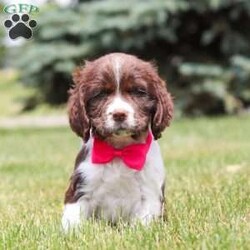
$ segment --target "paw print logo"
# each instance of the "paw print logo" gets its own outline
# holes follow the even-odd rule
[[[8,29],[9,36],[11,39],[15,39],[19,37],[23,37],[23,38],[27,39],[31,38],[33,33],[32,30],[34,28],[37,26],[37,22],[34,20],[30,20],[30,18],[28,14],[24,14],[21,16],[17,14],[13,14],[15,15],[12,15],[11,20],[9,19],[4,22],[4,26]]]

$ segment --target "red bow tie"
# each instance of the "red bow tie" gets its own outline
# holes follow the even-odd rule
[[[138,144],[134,144],[127,146],[122,149],[118,149],[114,148],[108,144],[104,141],[97,139],[99,138],[94,138],[92,153],[92,163],[100,164],[105,163],[111,162],[115,157],[117,157],[121,158],[124,163],[130,168],[140,171],[143,167],[145,163],[147,154],[152,141],[152,135],[150,132],[148,135],[145,143]]]

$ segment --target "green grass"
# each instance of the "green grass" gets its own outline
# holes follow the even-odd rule
[[[160,142],[168,175],[167,182],[167,206],[168,222],[162,223],[155,223],[145,228],[139,225],[133,228],[126,227],[121,225],[116,229],[102,222],[87,222],[79,234],[64,235],[60,230],[60,222],[63,205],[63,196],[67,183],[80,142],[68,128],[52,129],[0,130],[0,245],[0,249],[151,249],[249,249],[250,241],[250,117],[233,117],[229,118],[183,120],[175,121],[166,132]]]

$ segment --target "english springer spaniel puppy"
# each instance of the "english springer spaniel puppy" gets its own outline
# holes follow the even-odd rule
[[[154,219],[162,216],[164,207],[164,185],[165,179],[164,166],[157,140],[161,136],[161,132],[169,125],[173,114],[173,104],[171,96],[166,88],[166,83],[159,77],[156,69],[151,63],[143,61],[134,56],[121,53],[111,53],[91,62],[86,62],[85,66],[77,68],[73,75],[75,87],[70,90],[69,106],[69,121],[72,129],[84,142],[76,159],[75,166],[65,197],[65,205],[62,220],[62,225],[65,231],[76,227],[80,222],[92,217],[99,218],[115,223],[120,220],[130,223],[139,221],[143,224],[148,224]]]

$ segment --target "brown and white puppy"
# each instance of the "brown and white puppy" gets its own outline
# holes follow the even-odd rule
[[[72,130],[83,139],[84,143],[80,152],[77,157],[70,184],[65,196],[65,206],[62,221],[63,228],[67,230],[74,227],[84,220],[91,217],[102,218],[114,223],[121,219],[129,222],[140,221],[146,225],[155,218],[162,216],[164,201],[164,184],[165,178],[164,167],[160,151],[156,141],[160,136],[165,127],[169,125],[173,112],[173,104],[172,99],[166,88],[166,84],[159,76],[154,66],[131,55],[120,53],[112,53],[91,62],[87,62],[84,67],[79,67],[73,75],[75,86],[70,92],[69,105],[69,119]],[[91,160],[91,153],[94,137],[104,141],[115,148],[123,148],[132,144],[144,143],[149,132],[155,137],[150,146],[143,169],[139,171],[128,168],[121,159],[116,158],[102,166],[97,166]]]

